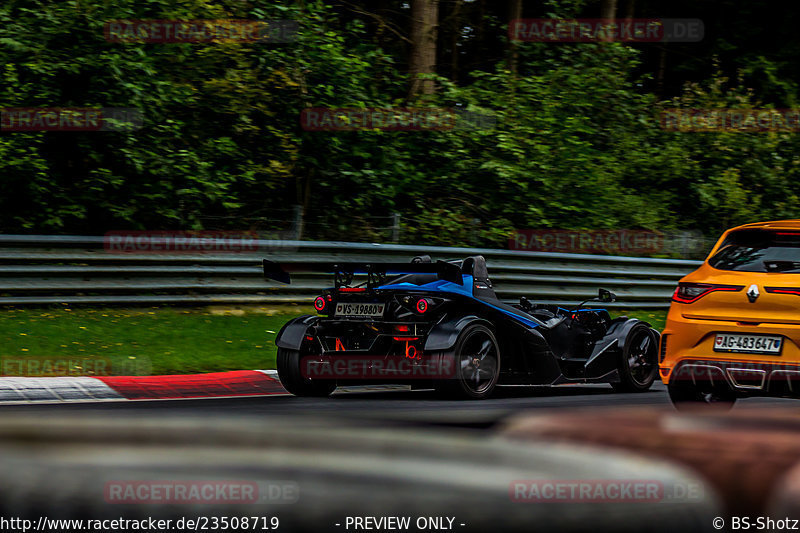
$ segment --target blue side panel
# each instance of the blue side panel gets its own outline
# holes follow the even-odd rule
[[[417,285],[407,282],[394,284],[384,285],[376,288],[379,289],[410,290],[420,290],[434,292],[457,294],[465,296],[472,297],[472,288],[473,278],[469,275],[462,275],[463,281],[461,285],[444,280],[439,280],[421,285]]]
[[[473,277],[469,275],[462,275],[463,280],[463,284],[459,285],[445,280],[439,280],[429,283],[421,285],[416,285],[408,282],[387,285],[376,287],[379,289],[384,289],[426,291],[441,293],[457,294],[468,297],[479,303],[492,308],[516,320],[529,327],[535,328],[540,324],[507,310],[495,306],[485,301],[474,298],[472,291]]]
[[[505,309],[494,306],[489,303],[485,301],[475,299],[479,302],[500,312],[516,320],[529,327],[534,328],[540,325],[539,324],[526,318]]]

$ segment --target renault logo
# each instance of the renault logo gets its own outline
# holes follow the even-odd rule
[[[755,303],[760,294],[758,288],[756,284],[752,284],[748,289],[746,293],[750,303]]]

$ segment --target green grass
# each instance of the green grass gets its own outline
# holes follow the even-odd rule
[[[33,309],[0,309],[0,373],[7,375],[63,375],[66,362],[71,374],[102,375],[184,374],[247,369],[275,369],[275,336],[283,324],[292,317],[314,311],[296,305],[270,308],[257,307],[190,309],[159,308],[141,309],[89,309],[85,308]],[[666,311],[630,311],[621,313],[650,322],[656,329],[663,329]],[[55,364],[61,364],[61,370],[51,368]]]
[[[289,307],[270,309],[208,309],[194,310],[163,308],[141,309],[14,309],[0,310],[0,361],[2,374],[10,375],[19,374],[19,368],[44,368],[46,364],[70,361],[70,367],[80,367],[78,373],[92,375],[106,373],[116,375],[141,374],[196,373],[245,369],[269,369],[275,367],[275,337],[282,325],[291,318],[303,313],[303,308]]]
[[[649,323],[654,328],[660,332],[664,329],[667,314],[667,310],[624,310],[622,311],[616,311],[612,313],[612,317],[620,316],[623,315],[642,320]]]

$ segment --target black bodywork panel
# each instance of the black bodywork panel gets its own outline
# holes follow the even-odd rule
[[[482,324],[493,332],[497,340],[500,357],[500,384],[548,385],[566,383],[617,382],[626,336],[635,325],[643,322],[625,317],[613,318],[603,309],[584,309],[568,310],[554,305],[532,304],[523,298],[517,306],[497,300],[482,257],[476,255],[461,262],[432,262],[426,256],[408,264],[326,263],[320,268],[337,273],[337,285],[322,294],[332,303],[367,302],[385,306],[380,317],[339,317],[329,309],[321,316],[302,316],[288,322],[277,335],[276,344],[279,348],[323,355],[401,355],[412,345],[420,357],[435,357],[453,350],[462,331],[474,324]],[[463,274],[473,275],[472,297],[454,292],[428,292],[415,290],[416,283],[423,284],[435,279],[451,281]],[[408,288],[385,288],[369,283],[364,288],[351,288],[341,284],[355,270],[381,279],[391,272],[400,272],[391,283],[403,282]],[[265,261],[265,274],[277,279],[295,269]],[[419,312],[413,305],[425,298],[425,312]]]

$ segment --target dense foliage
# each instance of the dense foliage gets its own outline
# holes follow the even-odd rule
[[[676,2],[652,1],[636,5],[642,16],[653,16],[670,6],[665,16],[705,17],[707,37],[702,43],[675,45],[607,43],[562,44],[524,43],[512,47],[516,62],[510,67],[506,9],[484,1],[441,3],[437,93],[408,101],[407,48],[408,7],[404,1],[364,2],[335,1],[149,0],[6,0],[0,7],[0,107],[98,106],[142,109],[144,127],[130,132],[0,132],[0,232],[96,234],[115,229],[289,229],[297,204],[304,214],[304,239],[388,240],[392,213],[400,213],[402,243],[504,245],[513,228],[639,228],[672,231],[691,229],[713,235],[733,223],[798,216],[796,184],[800,183],[800,144],[795,133],[707,133],[663,131],[658,114],[664,108],[791,107],[796,99],[796,39],[791,26],[743,30],[757,8],[772,9],[764,2],[681,3],[686,11],[675,14]],[[300,23],[297,42],[181,44],[114,43],[104,39],[104,23],[116,19],[292,19]],[[442,105],[495,117],[493,126],[441,131],[306,131],[300,127],[300,112],[307,107],[405,107]],[[596,16],[597,1],[554,0],[524,3],[525,17]],[[663,56],[669,59],[667,71],[660,67]]]

